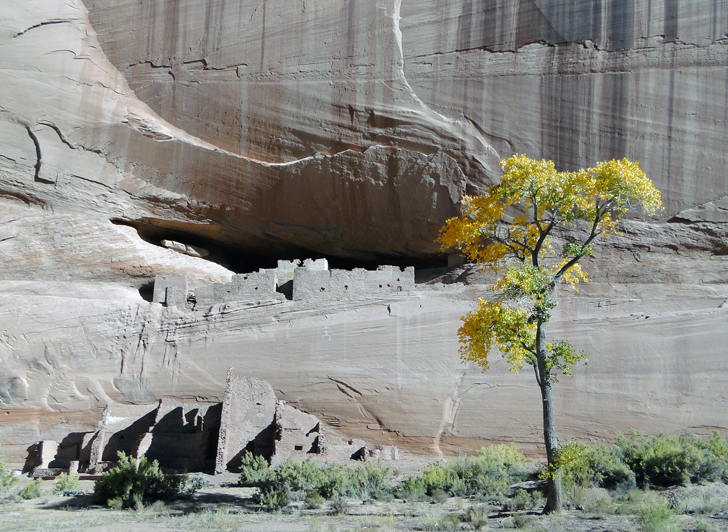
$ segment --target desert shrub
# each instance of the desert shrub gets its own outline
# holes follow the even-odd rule
[[[595,444],[597,445],[587,447],[585,454],[591,474],[591,484],[603,488],[625,492],[632,490],[636,485],[636,479],[635,474],[623,460],[619,450],[615,448],[609,448],[603,444]]]
[[[288,494],[285,490],[275,489],[257,494],[256,500],[263,508],[269,511],[278,511],[286,507],[291,502]]]
[[[427,489],[423,481],[417,477],[408,477],[399,484],[396,489],[395,494],[398,498],[402,499],[408,502],[415,502],[423,500],[426,496]]]
[[[375,489],[371,492],[370,497],[375,500],[382,502],[391,502],[394,498],[394,488],[390,488],[388,489]]]
[[[36,479],[24,487],[20,492],[20,497],[27,500],[37,498],[41,496],[41,489],[44,482],[40,479]]]
[[[83,493],[80,489],[79,479],[78,475],[63,473],[61,473],[57,478],[53,485],[52,492],[57,495],[64,496],[73,496]]]
[[[497,498],[502,496],[508,491],[509,485],[526,477],[526,472],[523,466],[525,458],[514,445],[496,445],[481,449],[476,457],[461,458],[442,464],[430,464],[423,472],[419,480],[424,486],[426,494],[431,495],[438,490],[442,491],[452,496],[467,496],[479,494],[484,494],[492,498]]]
[[[418,524],[417,524],[415,529],[430,532],[454,532],[460,528],[460,520],[459,516],[452,514],[447,514],[439,517],[427,516],[419,520]]]
[[[642,486],[657,486],[666,487],[690,482],[713,481],[718,480],[723,481],[728,480],[728,442],[715,432],[707,441],[690,434],[685,434],[678,437],[661,434],[647,437],[633,431],[629,437],[618,436],[616,446],[627,466],[634,472],[638,484]]]
[[[713,528],[707,523],[703,521],[698,519],[695,525],[694,532],[713,532]]]
[[[195,473],[191,475],[188,475],[186,481],[185,485],[184,490],[186,494],[191,495],[202,488],[209,487],[212,483],[203,474],[199,473]]]
[[[468,508],[462,519],[463,522],[470,523],[472,528],[477,530],[487,525],[488,521],[488,516],[489,506],[482,504],[474,505]]]
[[[504,468],[510,471],[522,470],[526,460],[524,455],[518,449],[514,444],[500,444],[481,448],[478,452],[477,458],[486,469],[497,468]]]
[[[12,470],[7,467],[4,460],[6,458],[2,455],[0,455],[0,495],[6,493],[18,482],[18,478],[17,478]]]
[[[514,528],[519,529],[524,529],[528,528],[531,524],[531,519],[525,515],[521,514],[515,514],[513,517],[513,522]]]
[[[589,446],[572,441],[561,446],[557,452],[556,459],[550,467],[542,466],[538,472],[539,478],[546,479],[556,471],[560,471],[562,475],[562,484],[565,490],[578,493],[578,487],[586,487],[593,486],[611,489],[618,489],[625,492],[635,488],[635,475],[623,461],[620,452],[616,449],[611,449],[602,444]]]
[[[362,462],[355,468],[334,464],[319,466],[308,459],[304,461],[287,460],[274,470],[269,470],[257,484],[260,488],[260,495],[276,491],[285,492],[289,500],[303,500],[310,497],[315,493],[325,499],[334,499],[345,497],[364,499],[372,497],[382,498],[393,490],[392,481],[394,474],[392,469],[379,462]]]
[[[264,457],[260,456],[255,456],[247,450],[242,457],[240,478],[238,484],[244,487],[259,487],[269,480],[272,473],[268,463]]]
[[[337,480],[333,471],[335,466],[329,467],[326,473],[311,461],[307,460],[298,462],[291,460],[287,460],[276,469],[271,472],[267,479],[266,479],[259,484],[261,491],[268,491],[283,490],[289,493],[300,491],[307,492],[320,491],[325,484],[327,489],[333,490]]]
[[[113,510],[119,510],[123,509],[124,505],[124,501],[119,497],[113,497],[115,498],[108,499],[107,502],[108,507]]]
[[[579,496],[570,500],[571,506],[602,517],[610,513],[614,513],[616,509],[614,499],[606,490],[598,488],[586,488],[578,486],[574,489],[579,491]]]
[[[441,504],[447,501],[448,497],[448,494],[444,491],[440,489],[434,489],[431,495],[433,502]]]
[[[712,485],[680,487],[672,491],[669,496],[671,507],[684,514],[688,514],[711,515],[720,512],[728,512],[728,501],[725,490],[715,489],[721,486],[720,484],[712,484]]]
[[[344,515],[349,512],[350,506],[344,498],[340,497],[336,497],[331,501],[331,505],[330,507],[332,514],[337,515]]]
[[[511,499],[511,507],[512,511],[520,511],[530,509],[533,507],[533,499],[531,495],[525,490],[519,488]]]
[[[166,474],[162,472],[156,460],[149,462],[144,455],[138,459],[128,457],[120,451],[118,465],[105,473],[94,485],[94,498],[96,502],[114,507],[131,508],[142,506],[160,500],[168,500],[178,495],[186,487],[187,475],[178,475]]]
[[[361,463],[351,471],[347,487],[347,495],[357,497],[361,499],[374,498],[381,498],[393,490],[393,481],[395,473],[390,467],[385,465],[379,461],[366,461]],[[348,467],[343,469],[351,470]]]
[[[639,505],[636,511],[642,532],[661,532],[667,530],[674,512],[669,506],[666,500],[659,498]]]
[[[305,504],[307,508],[312,509],[318,509],[322,507],[325,500],[319,493],[314,491],[307,494],[305,500]]]
[[[456,491],[460,491],[458,484],[464,484],[458,474],[463,472],[460,471],[461,468],[452,464],[431,464],[426,467],[420,478],[425,488],[427,494],[430,495],[437,490],[447,493],[452,493]]]

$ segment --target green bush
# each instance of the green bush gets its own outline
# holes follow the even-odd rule
[[[340,497],[335,497],[331,502],[331,506],[330,506],[332,514],[337,515],[343,515],[347,514],[350,509],[350,505],[348,503],[344,498]]]
[[[269,511],[278,511],[286,507],[291,502],[288,493],[284,490],[277,489],[259,493],[256,497],[256,501],[265,509]]]
[[[362,462],[355,468],[330,463],[320,466],[308,459],[304,461],[287,460],[274,470],[262,468],[256,484],[260,489],[258,500],[263,500],[264,495],[275,492],[285,493],[289,500],[298,500],[311,499],[315,493],[325,499],[335,499],[343,497],[349,497],[361,499],[374,498],[386,498],[393,488],[394,471],[380,462]],[[249,471],[247,477],[253,477]],[[250,471],[255,466],[250,465]],[[273,505],[263,505],[269,508]]]
[[[636,485],[636,479],[635,474],[624,462],[618,450],[614,448],[609,448],[603,444],[599,444],[588,447],[586,451],[586,456],[591,472],[591,483],[596,486],[612,490],[618,490],[622,492],[627,492],[633,489]]]
[[[523,465],[525,458],[515,446],[511,445],[498,445],[482,448],[476,457],[461,458],[442,464],[432,464],[426,467],[419,480],[424,486],[426,494],[431,496],[435,491],[442,491],[451,496],[469,496],[478,494],[485,495],[493,499],[502,498],[507,492],[510,485],[525,478],[526,472]]]
[[[470,523],[473,529],[478,530],[487,525],[488,521],[488,516],[489,506],[481,504],[479,505],[474,505],[468,508],[462,519],[463,522]]]
[[[642,532],[661,532],[666,530],[674,513],[666,501],[663,499],[642,504],[637,507],[638,520],[641,526]]]
[[[99,503],[106,504],[111,507],[130,508],[135,508],[161,500],[168,500],[179,495],[185,487],[187,479],[187,475],[178,475],[166,474],[162,472],[156,460],[149,462],[144,455],[138,459],[128,457],[120,451],[118,465],[105,473],[95,484],[94,491],[94,500]]]
[[[448,497],[448,494],[444,491],[440,489],[434,489],[431,495],[433,502],[441,504],[447,501]]]
[[[487,468],[504,468],[510,471],[521,469],[526,460],[524,455],[518,449],[514,444],[500,444],[481,448],[478,452],[478,460]]]
[[[531,519],[525,515],[521,514],[515,514],[513,517],[513,522],[514,528],[519,529],[524,529],[528,528],[531,524]]]
[[[377,498],[379,499],[386,498],[386,494],[393,491],[393,482],[396,472],[390,467],[385,465],[379,461],[364,461],[359,464],[351,473],[346,494],[360,499]],[[350,471],[352,471],[348,468],[344,468]]]
[[[417,502],[423,500],[426,496],[427,490],[423,481],[417,477],[408,477],[398,485],[395,491],[395,495],[399,498],[408,502]]]
[[[61,473],[57,478],[53,486],[52,491],[55,494],[61,496],[73,496],[83,493],[80,489],[79,479],[78,475],[69,474],[65,473]]]
[[[261,456],[255,456],[247,450],[242,457],[239,485],[245,487],[259,487],[269,480],[272,472],[266,459]]]
[[[322,507],[325,500],[318,492],[311,492],[306,495],[305,502],[306,507],[310,509],[318,509]]]
[[[559,448],[555,462],[549,470],[554,471],[558,469],[562,475],[562,484],[565,490],[571,490],[575,487],[585,487],[594,486],[609,489],[616,489],[625,492],[635,488],[635,475],[623,461],[620,452],[616,449],[611,449],[603,444],[589,446],[572,441],[563,445]],[[551,474],[545,466],[538,473],[539,478],[546,479]]]
[[[661,434],[647,437],[633,431],[629,437],[619,435],[615,446],[619,451],[625,464],[633,471],[640,486],[656,486],[665,487],[691,482],[714,481],[728,481],[728,442],[716,432],[706,441],[691,434],[685,434],[678,437]]]
[[[526,490],[520,489],[515,491],[515,493],[511,500],[512,501],[511,508],[514,511],[519,511],[531,509],[533,506],[533,498]]]
[[[678,437],[661,434],[646,436],[633,432],[628,436],[619,435],[613,448],[600,444],[588,446],[573,441],[560,446],[554,462],[548,468],[542,467],[537,476],[545,479],[559,471],[562,476],[562,485],[568,490],[575,486],[596,486],[625,493],[637,486],[644,487],[668,487],[691,482],[728,481],[728,441],[716,433],[706,440],[690,434],[684,434]]]
[[[15,476],[14,472],[5,465],[4,456],[0,454],[0,494],[3,494],[8,491],[18,482],[18,478]]]
[[[188,476],[186,483],[185,488],[186,493],[192,494],[201,489],[210,486],[211,482],[204,475],[200,473],[195,473]]]
[[[27,500],[37,498],[41,496],[41,489],[44,482],[40,479],[36,479],[24,487],[20,492],[20,497]]]

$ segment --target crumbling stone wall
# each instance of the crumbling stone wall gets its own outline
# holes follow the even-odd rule
[[[389,296],[393,294],[415,290],[414,267],[404,269],[394,266],[380,266],[373,271],[363,269],[345,270],[329,270],[327,259],[279,261],[277,269],[262,269],[257,272],[234,275],[231,282],[206,284],[195,288],[193,296],[195,310],[207,309],[213,305],[233,301],[245,302],[284,301],[287,297],[294,300],[327,301]],[[191,307],[187,303],[190,292],[185,276],[158,275],[155,281],[153,300],[169,307]]]
[[[168,398],[161,399],[157,405],[111,405],[107,407],[97,431],[88,433],[70,433],[60,444],[54,441],[42,441],[38,446],[38,461],[34,476],[53,477],[65,469],[99,474],[116,462],[120,451],[137,458],[144,455],[150,460],[157,460],[163,467],[171,470],[224,472],[238,470],[242,456],[247,451],[266,458],[274,466],[289,458],[356,459],[369,456],[384,459],[397,459],[397,448],[367,447],[363,440],[342,438],[327,432],[319,419],[277,399],[271,385],[258,379],[234,376],[232,368],[228,371],[224,403],[182,402]]]
[[[344,299],[357,299],[369,297],[385,296],[414,290],[415,286],[414,267],[408,267],[403,270],[395,266],[379,266],[377,270],[371,271],[363,269],[318,271],[301,268],[295,269],[293,284],[293,299],[298,301],[303,300],[332,301]]]
[[[173,306],[184,305],[189,289],[186,275],[169,275],[157,274],[155,278],[153,297],[153,302],[162,303],[168,306]]]
[[[235,470],[239,465],[243,453],[248,450],[255,454],[264,456],[269,459],[273,453],[273,424],[277,399],[270,384],[259,379],[236,377],[230,368],[227,376],[225,393],[222,410],[215,467],[215,473],[219,474],[227,470]]]
[[[157,460],[164,468],[191,471],[198,470],[212,470],[216,455],[221,413],[221,405],[202,403],[186,403],[163,397],[160,401],[153,424],[149,431],[138,438],[133,454],[138,457],[144,454],[149,460]]]
[[[317,417],[300,411],[280,400],[276,405],[275,422],[275,442],[274,453],[271,459],[271,464],[275,466],[288,459],[305,459],[311,457],[340,460],[345,459],[358,459],[367,456],[366,442],[359,439],[343,439],[334,435],[326,433],[323,425]]]
[[[195,301],[197,307],[206,308],[215,304],[231,301],[247,301],[254,302],[274,300],[285,301],[285,296],[277,291],[277,271],[272,269],[262,269],[257,272],[234,275],[230,283],[213,283],[209,285],[203,285],[195,290]]]
[[[303,268],[310,271],[320,271],[329,270],[327,259],[306,259],[304,260],[296,259],[291,261],[281,260],[278,261],[277,266],[278,285],[279,287],[288,282],[293,280],[295,270],[299,268]]]

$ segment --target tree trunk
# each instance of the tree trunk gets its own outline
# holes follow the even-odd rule
[[[549,467],[553,464],[558,446],[558,440],[556,435],[555,414],[552,389],[549,372],[546,366],[546,347],[544,324],[539,322],[537,329],[537,357],[540,379],[539,383],[542,397],[544,439]],[[562,498],[561,471],[556,471],[554,475],[549,477],[548,484],[547,502],[543,513],[561,512],[562,508]]]

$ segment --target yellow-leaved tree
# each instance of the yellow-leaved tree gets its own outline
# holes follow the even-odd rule
[[[462,318],[463,324],[459,331],[460,353],[463,361],[476,363],[485,371],[489,366],[489,354],[494,347],[500,350],[514,372],[532,365],[541,392],[543,408],[543,430],[548,462],[548,493],[545,513],[561,511],[562,495],[552,387],[559,374],[570,375],[570,368],[580,361],[585,361],[586,352],[576,350],[566,341],[548,339],[546,333],[551,311],[556,305],[555,293],[559,284],[564,282],[573,287],[587,278],[578,261],[593,253],[593,243],[599,236],[617,232],[617,223],[629,210],[640,210],[649,216],[661,208],[661,194],[635,162],[625,159],[602,162],[591,168],[574,172],[559,172],[552,161],[534,160],[522,155],[515,155],[500,162],[504,173],[500,184],[490,187],[484,195],[463,197],[463,214],[446,222],[438,240],[444,252],[456,247],[470,260],[504,273],[492,287],[499,295],[493,299],[480,298],[476,310]]]

